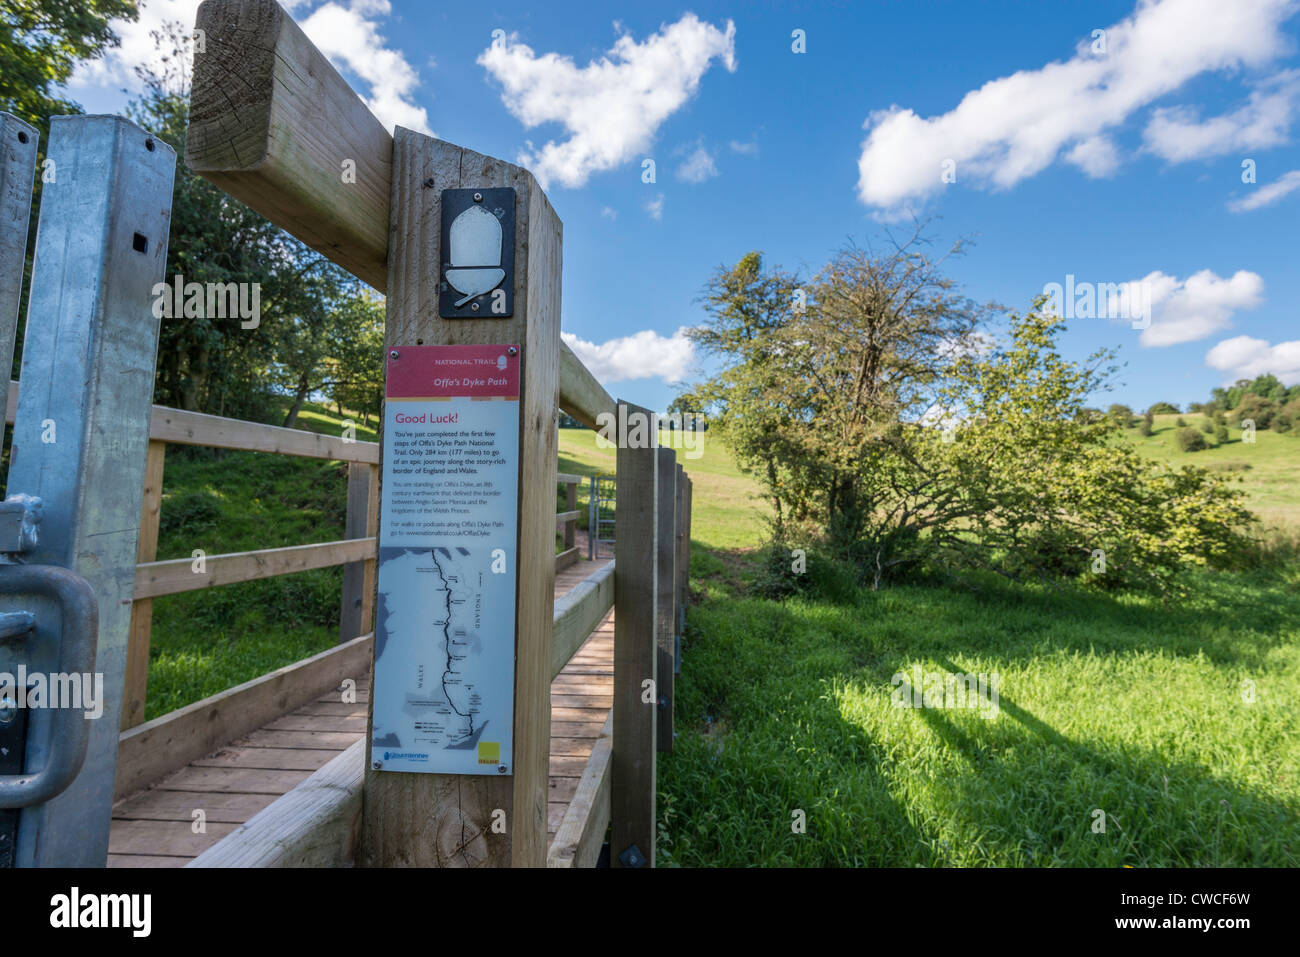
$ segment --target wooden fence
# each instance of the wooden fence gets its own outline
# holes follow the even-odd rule
[[[365,765],[371,733],[202,855],[194,865],[360,864],[378,866],[439,863],[423,836],[450,814],[479,835],[478,864],[517,866],[592,866],[609,831],[613,866],[654,866],[657,752],[673,744],[673,686],[688,590],[691,485],[671,449],[658,447],[657,429],[642,443],[618,443],[615,559],[555,601],[554,574],[577,561],[577,475],[558,473],[556,425],[560,409],[591,429],[649,412],[615,402],[559,337],[561,226],[544,193],[527,170],[399,128],[391,137],[275,0],[207,0],[198,12],[208,51],[196,55],[187,164],[389,297],[385,349],[398,344],[521,343],[525,359],[521,375],[513,774],[506,777],[379,773]],[[115,455],[139,445],[145,459],[134,575],[83,562],[100,595],[100,649],[123,648],[121,738],[90,746],[98,792],[83,810],[61,806],[49,834],[93,833],[71,864],[105,846],[108,805],[372,667],[380,494],[380,445],[140,404],[153,379],[136,375]],[[344,565],[339,646],[151,721],[144,721],[153,598],[336,565]],[[167,444],[186,444],[348,462],[346,534],[340,541],[158,561],[157,546]],[[440,320],[431,284],[439,273],[434,182],[443,188],[513,187],[519,199],[514,317]],[[553,841],[546,838],[551,683],[613,607],[615,613],[613,707]],[[59,311],[59,323],[87,323],[90,339],[149,306],[140,293],[163,252],[138,230],[131,241],[136,253],[149,253],[110,310]],[[105,359],[91,352],[49,357],[25,351],[22,380],[57,382],[72,361],[90,362],[86,388],[106,396]],[[23,394],[16,429],[30,435],[54,389],[32,398],[14,381],[7,392],[7,422]],[[126,121],[85,118],[94,137],[139,140],[152,154],[155,141]],[[60,274],[62,249],[38,243],[36,276]],[[93,248],[107,289],[117,267],[106,246]],[[112,180],[106,202],[110,221],[128,206]],[[143,338],[127,358],[139,365],[157,341]],[[503,837],[489,824],[502,807],[513,816]],[[121,513],[113,520],[118,551],[131,522]],[[338,175],[340,161],[360,171],[351,183]],[[87,429],[88,462],[102,437]],[[74,119],[61,128],[73,143],[81,130]],[[114,582],[124,582],[128,599],[113,603]],[[0,280],[9,280],[13,257],[5,253]],[[566,503],[557,513],[552,490],[562,487]],[[129,604],[129,627],[112,610]],[[155,179],[143,185],[157,192],[170,183]],[[109,179],[127,168],[114,158]]]

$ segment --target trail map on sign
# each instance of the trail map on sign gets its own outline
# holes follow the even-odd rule
[[[519,361],[517,346],[399,346],[389,361],[385,420],[371,759],[382,770],[467,774],[509,774],[512,766]]]

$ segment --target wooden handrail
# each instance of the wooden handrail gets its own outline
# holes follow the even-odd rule
[[[561,672],[614,604],[614,563],[610,562],[576,585],[555,602],[553,621],[552,660],[552,679]]]
[[[561,342],[558,405],[563,411],[590,429],[599,429],[598,417],[603,413],[618,414],[615,401],[575,354],[568,345]]]
[[[144,563],[136,566],[134,598],[138,599],[203,589],[375,558],[377,538],[366,538],[209,556]],[[202,571],[194,571],[194,563],[202,561]]]
[[[149,439],[169,443],[253,451],[372,464],[379,463],[379,444],[374,442],[350,441],[339,437],[181,410],[155,405],[152,411]],[[19,383],[12,379],[9,384],[9,399],[6,411],[6,424],[12,424],[18,401]]]

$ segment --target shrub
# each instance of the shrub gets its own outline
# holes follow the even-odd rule
[[[1156,403],[1150,407],[1149,411],[1153,414],[1175,414],[1180,411],[1177,405],[1164,401]],[[1189,408],[1189,411],[1196,411],[1194,410]]]
[[[1203,434],[1193,428],[1183,427],[1175,434],[1176,441],[1181,451],[1186,452],[1205,450],[1208,446]]]
[[[1185,428],[1187,425],[1185,419],[1180,416],[1176,421],[1176,426],[1179,428]]]
[[[1214,431],[1214,425],[1210,419],[1206,418],[1201,421],[1199,426],[1201,431],[1207,434],[1212,434]]]
[[[1152,423],[1149,414],[1145,417],[1144,417],[1139,427],[1139,434],[1144,437],[1149,437],[1152,433]]]
[[[1229,442],[1229,432],[1225,425],[1220,424],[1215,426],[1214,433],[1216,445],[1223,445]]]
[[[1246,394],[1233,412],[1238,422],[1253,420],[1257,429],[1261,430],[1268,429],[1279,410],[1278,404],[1271,400],[1252,394]]]

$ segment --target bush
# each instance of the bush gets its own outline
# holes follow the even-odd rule
[[[751,587],[755,594],[765,598],[781,601],[795,596],[827,601],[834,604],[852,604],[857,602],[860,576],[850,563],[835,558],[824,546],[818,545],[800,549],[774,540],[764,548],[758,575]]]
[[[1187,425],[1185,419],[1180,416],[1176,421],[1176,427],[1181,428],[1185,428]]]
[[[1139,434],[1144,437],[1149,437],[1152,433],[1152,424],[1150,418],[1149,417],[1144,417],[1139,427]]]
[[[1183,427],[1175,434],[1176,441],[1181,451],[1186,452],[1192,452],[1206,449],[1208,445],[1202,433],[1193,428]]]
[[[1149,411],[1153,414],[1175,414],[1180,411],[1177,405],[1164,401],[1156,403],[1150,407]],[[1196,411],[1194,410],[1189,408],[1189,411]]]
[[[1201,421],[1199,427],[1201,431],[1207,434],[1212,434],[1214,431],[1214,425],[1210,419],[1206,418]]]
[[[1223,445],[1229,442],[1229,432],[1225,425],[1220,424],[1215,426],[1214,432],[1215,442],[1218,445]]]
[[[1268,429],[1279,410],[1279,406],[1271,400],[1252,394],[1247,394],[1233,412],[1239,423],[1252,419],[1257,429],[1261,430]]]

